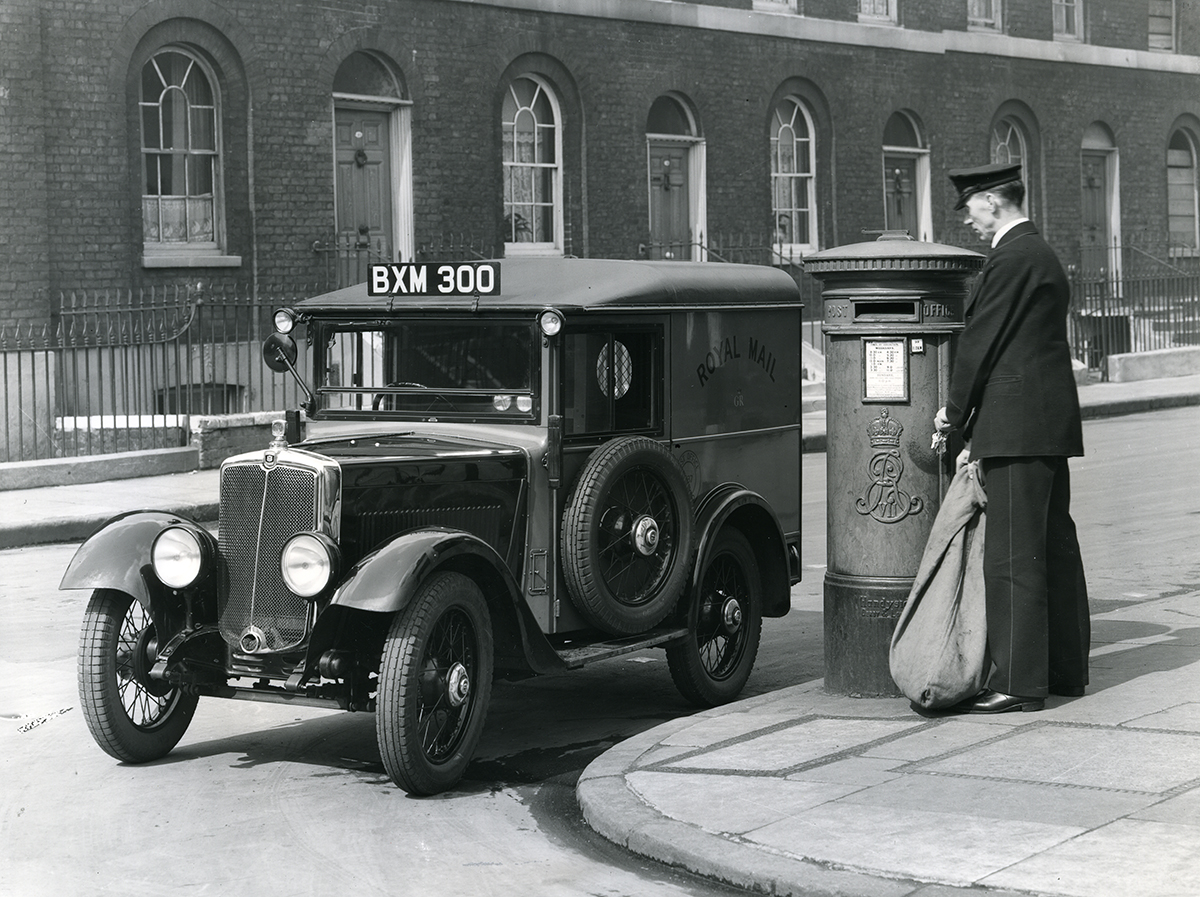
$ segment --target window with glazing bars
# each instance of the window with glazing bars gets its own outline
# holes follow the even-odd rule
[[[531,77],[519,77],[512,81],[503,103],[503,149],[505,242],[511,244],[557,244],[556,209],[559,175],[559,139],[555,103],[545,85]]]
[[[213,247],[218,240],[216,199],[219,180],[219,145],[217,97],[210,79],[197,58],[180,48],[167,48],[153,55],[142,69],[139,107],[141,123],[143,171],[143,234],[146,247]]]
[[[973,28],[999,30],[1001,26],[1001,8],[1002,0],[968,0],[968,24]]]
[[[1081,39],[1082,35],[1083,0],[1052,0],[1054,37]]]
[[[1175,48],[1175,5],[1174,0],[1149,0],[1148,39],[1148,49],[1158,51],[1173,52]]]

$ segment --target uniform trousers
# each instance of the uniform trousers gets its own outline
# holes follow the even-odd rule
[[[1080,688],[1088,683],[1090,624],[1086,583],[1075,526],[1070,514],[1070,483],[1067,457],[998,457],[980,459],[987,500],[984,569],[989,651],[994,665],[987,685],[996,692],[1027,697],[1044,697],[1051,690]]]

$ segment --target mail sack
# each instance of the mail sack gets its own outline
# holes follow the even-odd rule
[[[966,465],[955,475],[936,517],[911,590],[893,634],[889,652],[890,672],[897,686],[915,705],[927,709],[947,708],[980,692],[989,672],[983,566],[986,496],[979,479],[978,461]]]

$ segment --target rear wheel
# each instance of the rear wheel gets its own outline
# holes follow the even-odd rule
[[[459,573],[443,573],[432,576],[393,621],[385,643],[379,679],[376,719],[377,740],[385,768],[396,784],[413,795],[441,793],[458,783],[471,759],[483,728],[492,685],[493,645],[489,611],[479,588],[471,579]]]
[[[744,687],[754,664],[761,637],[762,613],[762,584],[758,563],[749,542],[740,531],[726,527],[718,534],[704,568],[699,593],[687,611],[688,636],[667,648],[669,670],[680,693],[691,702],[703,706],[714,706],[734,700]]]
[[[78,686],[85,720],[95,741],[104,751],[120,761],[136,763],[158,759],[170,752],[188,728],[198,703],[198,696],[186,694],[162,681],[150,679],[149,673],[157,658],[158,640],[155,627],[144,607],[131,594],[102,588],[93,593],[85,613],[78,656]]]

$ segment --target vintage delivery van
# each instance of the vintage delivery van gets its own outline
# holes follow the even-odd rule
[[[64,575],[62,588],[93,590],[83,626],[79,681],[88,727],[103,750],[126,762],[146,761],[167,754],[184,734],[200,696],[301,703],[375,713],[380,754],[394,782],[413,794],[437,793],[459,782],[478,742],[495,676],[519,677],[572,668],[650,646],[665,649],[672,678],[686,699],[703,706],[734,700],[748,680],[758,649],[763,618],[786,614],[800,572],[801,372],[800,302],[794,280],[773,268],[709,263],[515,258],[501,261],[379,266],[365,284],[310,298],[278,312],[263,351],[266,364],[299,377],[308,400],[276,424],[273,442],[222,464],[218,537],[194,521],[150,509],[114,518],[81,546]]]

